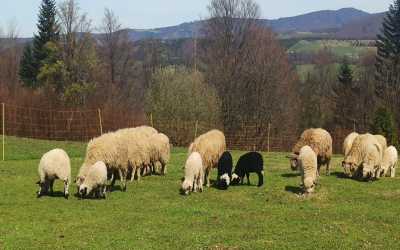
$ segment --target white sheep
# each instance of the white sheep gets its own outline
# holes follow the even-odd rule
[[[382,148],[382,153],[386,151],[385,150],[387,149],[387,141],[385,137],[381,135],[377,134],[375,135],[373,135],[377,140],[381,146]]]
[[[224,134],[218,130],[213,130],[201,135],[195,139],[193,143],[190,144],[189,149],[189,154],[193,152],[197,152],[201,155],[203,163],[205,181],[208,188],[210,185],[210,181],[209,179],[212,168],[217,168],[218,163],[219,159],[226,149],[226,143]]]
[[[154,134],[149,138],[149,142],[151,149],[151,155],[150,157],[152,166],[154,170],[153,169],[153,173],[157,165],[161,165],[160,168],[160,174],[165,175],[167,171],[167,164],[169,164],[171,147],[170,146],[169,139],[166,135],[162,133],[157,133],[159,134]]]
[[[81,197],[83,197],[88,196],[93,193],[97,198],[100,197],[105,198],[106,194],[107,182],[107,168],[104,162],[100,161],[99,161],[89,168],[86,177],[83,182],[80,186],[79,189],[79,193]]]
[[[332,156],[332,138],[328,131],[321,128],[311,128],[304,131],[292,149],[292,153],[288,158],[290,159],[290,163],[292,170],[298,170],[297,159],[299,152],[302,147],[307,145],[311,147],[318,157],[318,175],[320,172],[320,168],[322,165],[326,165],[326,175],[330,175],[330,163]]]
[[[118,148],[118,137],[116,133],[110,132],[93,139],[89,142],[87,147],[85,159],[79,171],[78,175],[76,179],[76,183],[78,188],[83,183],[89,169],[98,161],[102,161],[106,164],[108,172],[113,176],[111,184],[111,188],[114,185],[116,178],[117,173],[119,175],[122,186],[122,190],[125,191],[126,189],[126,178],[128,170],[124,165],[119,165],[118,162],[120,155]]]
[[[300,150],[298,160],[298,162],[302,178],[302,183],[304,190],[305,193],[308,194],[314,192],[315,186],[317,182],[318,171],[318,167],[317,156],[316,154],[310,146],[303,146]]]
[[[343,143],[343,153],[345,157],[347,156],[351,149],[353,142],[355,139],[359,134],[355,132],[353,132],[349,134],[345,139]]]
[[[64,195],[66,199],[68,199],[69,193],[69,185],[71,181],[71,174],[70,159],[68,155],[64,150],[60,149],[53,149],[43,155],[40,161],[38,169],[39,176],[40,180],[36,183],[40,186],[38,193],[38,198],[44,194],[48,193],[50,188],[50,193],[53,193],[53,185],[55,180],[59,179],[64,182]]]
[[[398,158],[398,153],[395,147],[393,146],[389,146],[385,151],[383,155],[383,157],[380,168],[378,171],[377,176],[378,178],[382,176],[387,176],[388,173],[390,177],[394,178],[395,176],[395,169],[397,164]]]
[[[185,164],[185,175],[181,188],[181,192],[186,195],[190,193],[191,192],[195,192],[199,191],[202,192],[203,190],[204,170],[201,156],[198,152],[194,152],[192,153],[191,153],[187,160]]]
[[[370,134],[363,134],[356,137],[354,141],[351,149],[348,155],[344,159],[342,163],[345,172],[349,177],[369,179],[375,177],[376,171],[380,166],[382,159],[382,146],[374,136]]]

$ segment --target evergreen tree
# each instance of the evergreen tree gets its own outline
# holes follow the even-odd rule
[[[349,88],[350,87],[351,87],[353,80],[353,73],[351,69],[350,65],[347,58],[345,58],[340,68],[338,78],[339,82],[344,86]]]
[[[337,126],[344,128],[352,128],[355,118],[354,116],[353,118],[355,105],[353,102],[355,99],[355,92],[356,90],[353,85],[353,72],[347,58],[344,58],[343,62],[340,67],[337,79],[338,80],[334,88],[333,88],[336,106],[334,117],[334,121]]]
[[[380,35],[378,35],[377,45],[376,70],[376,76],[378,81],[377,92],[390,106],[393,110],[399,104],[398,95],[400,92],[400,0],[395,0],[393,5],[392,3],[384,20]]]
[[[47,56],[45,46],[47,42],[57,42],[59,39],[59,30],[56,18],[57,13],[55,0],[43,0],[40,8],[39,19],[37,26],[38,30],[38,34],[35,35],[33,41],[32,56],[31,60],[27,60],[23,57],[21,66],[23,75],[20,76],[26,86],[33,88],[39,87],[40,85],[37,79],[41,66],[42,68],[43,62]]]
[[[398,146],[397,128],[394,120],[393,117],[392,113],[385,108],[380,108],[376,111],[372,127],[373,132],[376,134],[380,134],[384,136],[388,141],[390,145]]]
[[[31,45],[29,44],[25,46],[22,59],[21,60],[19,72],[20,79],[23,81],[26,86],[33,86],[34,84],[34,79],[35,81],[36,77],[34,74],[35,71],[34,66],[32,51]]]

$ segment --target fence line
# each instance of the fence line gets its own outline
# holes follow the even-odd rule
[[[37,139],[83,141],[87,141],[106,132],[117,130],[121,128],[132,127],[143,125],[151,125],[159,131],[167,135],[174,146],[188,146],[193,139],[199,135],[215,128],[224,131],[226,138],[228,148],[232,149],[266,151],[269,152],[274,151],[289,152],[301,134],[283,132],[278,123],[271,122],[267,124],[262,124],[258,126],[253,123],[248,124],[244,123],[234,128],[224,129],[223,125],[210,121],[185,121],[170,119],[158,119],[150,113],[147,121],[140,112],[135,118],[124,112],[112,109],[108,111],[99,109],[77,110],[46,110],[35,108],[24,107],[2,103],[1,122],[3,159],[5,158],[4,154],[5,148],[5,135],[23,137]],[[341,130],[329,131],[333,138],[333,149],[335,153],[341,153],[342,143],[344,139],[352,130]],[[141,114],[143,119],[138,118]]]

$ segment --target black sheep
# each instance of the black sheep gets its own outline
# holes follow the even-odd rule
[[[221,156],[218,162],[218,171],[217,184],[220,189],[227,189],[229,186],[232,175],[233,161],[230,152],[226,151]]]
[[[250,152],[241,156],[237,163],[235,168],[234,173],[232,176],[232,185],[239,184],[239,181],[242,185],[243,184],[244,176],[246,175],[248,183],[249,186],[250,184],[249,174],[253,172],[258,174],[259,179],[258,183],[258,187],[259,187],[263,185],[263,174],[264,176],[263,167],[263,158],[261,154],[257,152]]]

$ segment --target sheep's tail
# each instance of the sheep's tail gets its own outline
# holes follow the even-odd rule
[[[263,185],[264,181],[264,171],[259,172],[257,173],[258,175],[259,180],[258,185],[258,187],[261,187]]]

